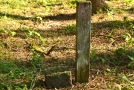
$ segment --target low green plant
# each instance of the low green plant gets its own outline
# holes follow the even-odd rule
[[[130,22],[128,28],[132,34],[134,34],[134,25],[131,21],[131,24]]]
[[[95,50],[91,50],[90,54],[90,58],[93,59],[95,56],[96,58],[97,52],[96,50]]]
[[[110,59],[113,64],[113,65],[117,65],[118,66],[126,64],[127,66],[128,62],[127,60],[126,62],[126,56],[127,58],[126,54],[126,50],[127,51],[126,47],[121,47],[115,50],[113,55],[115,55]]]
[[[31,68],[24,65],[20,67],[14,62],[6,62],[0,61],[0,90],[33,90],[33,88],[34,88],[37,81],[37,78],[35,77],[37,69],[33,69],[31,72]],[[32,66],[38,68],[35,66],[39,66],[39,62],[36,62],[38,63],[32,61],[31,64]]]
[[[63,3],[63,7],[68,7],[69,6],[71,8],[76,4],[77,0],[71,0],[67,3]]]
[[[41,23],[42,21],[42,17],[38,16],[36,18],[36,22],[37,22]]]
[[[134,4],[134,0],[124,0],[124,2],[126,5],[126,6],[130,7]]]
[[[128,68],[134,68],[134,48],[129,49],[131,50],[127,49],[126,50],[126,46],[125,48],[121,47],[122,48],[118,48],[115,52],[115,54],[116,60],[117,60],[119,64],[118,65],[122,62],[128,66]],[[119,59],[121,60],[118,60]]]
[[[12,56],[11,55],[8,51],[7,49],[1,49],[4,47],[0,48],[0,60],[4,60],[2,61],[7,60],[12,60]],[[3,46],[4,46],[4,45],[3,44]]]
[[[77,3],[77,0],[70,0],[70,3],[73,5]]]
[[[18,67],[15,63],[16,62],[4,62],[0,61],[0,89],[2,90],[6,90],[4,89],[9,90],[13,89],[14,86],[14,88],[18,87],[19,89],[19,86],[13,85],[13,81],[14,82],[25,76],[25,72],[21,69],[23,68]]]
[[[134,70],[134,57],[132,57],[128,55],[128,57],[131,61],[128,63],[128,67],[131,68],[133,68]]]
[[[96,60],[104,64],[105,63],[107,58],[108,58],[106,54],[105,54],[102,56],[98,56],[97,51],[95,50],[91,50],[90,54],[90,58],[91,60],[96,62]]]
[[[126,48],[124,47],[120,47],[122,48],[117,48],[119,49],[115,50],[114,54],[115,52],[115,55],[124,55],[126,51]]]
[[[130,31],[133,35],[134,31],[134,26],[133,22],[134,24],[134,20],[129,21],[128,19],[129,18],[125,16],[124,18],[123,16],[123,21],[122,25],[123,23],[123,28],[126,29],[126,27],[129,31],[130,29]]]
[[[1,3],[0,4],[4,5],[2,4],[6,5],[10,5],[11,8],[21,7],[22,6],[26,6],[28,4],[28,0],[0,0]]]
[[[27,28],[29,27],[25,28],[28,32],[26,34],[27,39],[29,37],[33,37],[38,38],[39,37],[40,38],[41,37],[40,33],[36,32],[33,28]]]
[[[132,49],[128,51],[127,56],[130,60],[130,62],[128,64],[129,69],[130,68],[134,68],[134,48],[132,48]]]
[[[22,72],[20,68],[18,68],[18,67],[15,63],[11,62],[7,63],[0,62],[0,72],[5,73],[9,73],[11,77],[13,74],[14,73],[17,77],[19,73]]]
[[[5,28],[2,30],[5,34],[5,36],[15,36],[16,34],[16,32],[9,30],[6,28]]]
[[[134,90],[133,87],[134,89],[134,86],[132,85],[125,84],[123,85],[122,86],[121,90],[130,90]]]
[[[29,62],[29,64],[35,68],[36,69],[37,68],[41,68],[42,64],[41,63],[43,59],[43,56],[39,55],[33,50],[32,51],[32,58]]]
[[[125,75],[119,75],[116,77],[115,78],[117,81],[126,82],[133,85],[134,83],[133,81],[129,80],[127,76]]]
[[[126,42],[127,45],[128,43],[128,46],[132,46],[134,43],[134,39],[129,33],[125,33],[123,36]]]
[[[107,13],[109,17],[113,18],[113,15],[117,13],[123,13],[120,9],[114,8],[109,6],[106,10]],[[100,12],[105,12],[103,11],[102,11]]]
[[[71,24],[73,25],[67,25],[66,28],[66,33],[69,34],[75,34],[76,32],[76,24]]]
[[[104,72],[104,75],[113,74],[114,75],[117,71],[117,67],[116,67],[112,69],[111,68],[107,68]]]
[[[23,84],[19,86],[14,86],[13,89],[16,90],[29,90],[26,84]],[[8,89],[10,90],[10,88]]]
[[[37,4],[41,5],[50,4],[54,4],[62,0],[31,0],[29,1],[33,1]]]

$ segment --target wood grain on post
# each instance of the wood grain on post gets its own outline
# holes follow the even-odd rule
[[[90,32],[91,24],[90,26],[91,20],[91,14],[92,6],[90,2],[88,1],[84,2],[77,2],[76,15],[77,16],[76,19],[76,29],[77,33],[76,38],[76,62],[77,60],[76,65],[76,82],[83,83],[88,82],[89,76],[89,71],[90,67],[89,69],[90,61],[89,55],[90,47]]]

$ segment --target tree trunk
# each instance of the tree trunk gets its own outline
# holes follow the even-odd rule
[[[88,0],[86,1],[91,1],[92,3],[92,13],[96,13],[100,10],[106,10],[108,7],[107,2],[106,4],[105,0]]]

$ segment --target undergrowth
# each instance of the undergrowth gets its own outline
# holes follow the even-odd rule
[[[75,46],[75,40],[71,39],[76,35],[76,24],[74,23],[64,25],[59,23],[55,16],[60,17],[59,13],[66,13],[75,8],[76,0],[68,0],[64,2],[61,0],[0,0],[0,90],[42,90],[42,88],[45,88],[45,83],[42,77],[47,66],[49,67],[56,66],[66,66],[68,65],[71,69],[75,67],[76,62],[74,58]],[[111,7],[107,11],[100,14],[99,13],[94,17],[98,19],[92,23],[91,34],[91,38],[94,37],[96,38],[91,42],[91,46],[94,46],[94,48],[91,47],[90,55],[91,67],[91,73],[95,68],[97,72],[92,76],[94,77],[100,74],[105,78],[105,76],[111,79],[105,80],[108,84],[107,85],[107,89],[118,90],[133,90],[134,86],[133,75],[132,71],[134,68],[134,47],[133,49],[134,43],[134,20],[127,15],[133,15],[133,0],[125,0],[123,3],[124,7],[116,8]],[[100,42],[95,40],[99,37],[102,39]],[[108,83],[114,82],[114,87]],[[53,16],[48,19],[44,16]],[[116,1],[120,1],[118,0],[111,0],[108,2]],[[116,13],[118,17],[121,15],[120,19],[116,17]],[[97,42],[97,45],[93,44],[93,42]],[[61,56],[63,60],[57,58]],[[105,52],[101,51],[106,48]],[[71,20],[63,20],[66,22]],[[71,57],[71,61],[67,60]],[[51,59],[47,61],[48,57]],[[102,17],[99,18],[99,14]],[[92,81],[93,83],[96,78]],[[64,23],[62,20],[60,22]],[[54,18],[54,20],[51,19]]]

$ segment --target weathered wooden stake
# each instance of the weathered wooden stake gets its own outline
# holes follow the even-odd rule
[[[77,59],[76,66],[76,82],[83,83],[88,82],[89,76],[89,71],[90,67],[89,69],[90,61],[89,55],[90,47],[90,30],[91,24],[90,26],[91,20],[91,14],[92,6],[90,2],[88,1],[84,1],[86,2],[77,2],[76,15],[77,15],[76,20],[76,28],[77,32],[76,39],[76,61]]]

